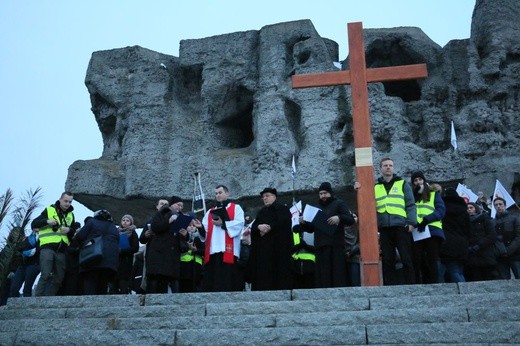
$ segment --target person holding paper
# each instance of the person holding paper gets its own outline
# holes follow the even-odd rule
[[[248,277],[251,279],[251,290],[271,290],[292,289],[291,259],[292,237],[291,224],[291,214],[288,207],[282,204],[277,201],[277,190],[269,187],[260,192],[264,206],[258,213],[251,230],[251,251],[247,268]]]
[[[431,190],[422,171],[414,171],[411,176],[411,180],[413,188],[413,193],[417,208],[417,232],[424,232],[428,230],[430,236],[424,239],[414,241],[412,245],[412,250],[416,284],[419,283],[425,284],[430,283],[439,283],[439,276],[441,269],[441,264],[439,254],[441,243],[446,239],[442,227],[442,220],[445,215],[445,206],[441,196],[438,192]]]
[[[215,189],[216,206],[207,211],[202,221],[203,228],[206,232],[204,263],[202,286],[202,291],[211,292],[241,291],[243,288],[238,271],[237,261],[240,255],[240,245],[241,247],[240,235],[244,227],[244,212],[240,205],[234,202],[229,199],[229,189],[223,185],[218,185]],[[221,213],[215,212],[217,208],[224,208],[226,213]],[[221,215],[225,215],[226,220],[222,219]]]
[[[332,185],[328,182],[323,182],[319,187],[319,200],[318,205],[320,210],[316,214],[312,222],[306,222],[304,217],[300,217],[300,222],[302,230],[308,232],[314,232],[315,236],[314,238],[315,256],[316,260],[315,265],[315,279],[317,288],[337,287],[343,287],[347,286],[346,267],[344,252],[344,226],[354,224],[354,219],[349,209],[344,201],[333,196]]]
[[[375,192],[378,228],[380,235],[380,241],[382,253],[383,279],[384,285],[411,284],[415,283],[415,276],[413,265],[411,247],[411,238],[410,234],[417,224],[417,215],[415,202],[411,186],[400,177],[394,174],[394,161],[390,158],[383,158],[380,162],[380,171],[382,175],[377,181],[375,185]],[[403,266],[403,279],[401,280],[396,270],[396,247],[399,253]]]

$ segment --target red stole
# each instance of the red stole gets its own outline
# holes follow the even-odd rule
[[[234,264],[234,240],[228,234],[225,229],[225,249],[223,257],[223,263]],[[210,251],[211,241],[213,229],[213,218],[211,217],[211,210],[215,209],[214,207],[210,209],[210,213],[208,215],[208,228],[206,237],[205,248],[204,264],[208,263],[210,258]],[[230,203],[226,210],[229,216],[230,220],[234,220],[235,212],[235,203]]]

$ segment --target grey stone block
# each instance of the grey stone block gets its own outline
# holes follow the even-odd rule
[[[386,297],[417,296],[426,296],[439,295],[456,294],[459,292],[457,284],[434,284],[432,285],[411,285],[389,286],[363,287],[324,288],[320,289],[296,289],[292,291],[292,300],[313,300],[336,299]]]
[[[90,318],[74,319],[42,319],[2,320],[2,329],[11,332],[38,331],[56,331],[79,330],[105,330],[116,329],[116,320],[111,318],[105,319],[94,319]]]
[[[11,309],[4,309],[0,310],[0,320],[13,319],[27,319],[50,318],[57,319],[66,317],[66,309],[53,308],[49,308],[41,309],[37,308],[17,309],[13,308]]]
[[[380,324],[410,323],[461,322],[468,322],[468,314],[466,308],[433,308],[429,309],[408,309],[386,310],[354,311],[339,311],[308,313],[290,314],[276,315],[276,327],[323,326],[355,325]]]
[[[488,307],[484,308],[468,308],[469,322],[486,322],[509,321],[520,321],[520,306],[508,307],[500,306],[496,306],[491,308]]]
[[[66,318],[134,318],[157,317],[180,316],[205,316],[205,304],[195,304],[193,305],[186,306],[180,305],[158,306],[142,306],[127,308],[129,307],[114,307],[92,308],[72,308],[66,309]]]
[[[66,308],[95,307],[118,306],[130,307],[133,306],[139,306],[141,297],[140,295],[104,295],[100,296],[56,296],[34,297],[26,297],[14,299],[9,299],[7,303],[7,309],[27,309],[50,308]]]
[[[270,328],[246,329],[214,330],[181,330],[177,331],[177,345],[261,345],[265,344],[288,345],[322,345],[327,344],[331,345],[366,344],[365,326],[361,325],[351,325],[349,326],[326,326],[310,328],[306,327],[292,327]]]
[[[464,307],[483,307],[506,306],[520,306],[520,292],[506,292],[504,293],[482,294],[470,294],[452,295],[440,296],[436,295],[430,296],[413,296],[403,299],[403,297],[393,298],[370,298],[370,309],[387,309],[424,308],[432,308],[441,306]]]
[[[459,290],[460,294],[468,294],[487,293],[510,292],[520,292],[520,280],[498,280],[475,282],[470,282],[458,283]]]
[[[235,292],[191,293],[167,294],[156,294],[146,295],[145,301],[145,305],[183,305],[211,303],[222,303],[256,301],[282,301],[291,299],[291,290],[282,290],[280,291],[261,291]]]
[[[15,340],[11,345],[37,345],[50,346],[63,345],[63,346],[118,345],[124,346],[131,345],[137,345],[141,346],[152,345],[175,345],[175,330],[156,330],[152,329],[138,330],[113,330],[98,332],[86,329],[80,330],[35,331],[22,332],[16,333]]]
[[[342,311],[363,310],[369,310],[369,303],[368,299],[362,298],[360,299],[330,300],[310,301],[303,302],[299,301],[258,302],[225,303],[217,304],[211,303],[207,304],[206,309],[207,315],[240,315],[263,314],[301,313],[306,312]]]
[[[250,315],[248,316],[211,316],[203,317],[199,316],[187,317],[170,316],[147,318],[123,318],[115,320],[115,329],[127,330],[134,329],[140,329],[148,327],[155,329],[175,330],[195,329],[200,328],[206,330],[213,329],[254,328],[272,328],[276,326],[276,320],[274,315]]]
[[[436,323],[414,324],[367,325],[367,339],[369,344],[385,344],[389,343],[404,344],[458,343],[466,344],[473,343],[520,343],[520,322],[499,322]]]

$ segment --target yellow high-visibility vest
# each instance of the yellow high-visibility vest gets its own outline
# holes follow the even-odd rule
[[[201,256],[194,254],[193,254],[192,250],[188,250],[188,251],[182,254],[181,253],[180,260],[182,262],[189,262],[194,261],[199,264],[201,265],[203,264],[203,260]]]
[[[39,229],[39,235],[40,247],[46,244],[63,242],[69,245],[69,240],[66,234],[62,234],[59,230],[55,232],[49,224],[45,227]],[[73,215],[72,211],[65,213],[63,220],[60,220],[55,206],[50,206],[46,208],[48,219],[53,219],[58,221],[61,225],[61,227],[71,227],[73,220]],[[61,223],[64,222],[64,224]]]
[[[292,258],[295,260],[305,260],[315,262],[315,254],[314,254],[303,249],[301,249],[297,252],[292,254]],[[293,241],[295,246],[299,244],[300,244],[300,234],[298,233],[293,232]]]
[[[430,195],[430,199],[428,203],[423,201],[416,202],[417,208],[417,222],[418,224],[422,222],[424,217],[428,215],[433,213],[435,210],[435,205],[434,201],[435,197],[435,191],[431,191]],[[442,223],[439,219],[438,221],[434,221],[427,224],[438,228],[442,229]]]
[[[405,206],[405,201],[403,188],[404,180],[396,180],[393,184],[388,194],[383,183],[376,184],[375,188],[376,208],[378,213],[389,213],[389,214],[401,216],[405,218],[407,217]]]

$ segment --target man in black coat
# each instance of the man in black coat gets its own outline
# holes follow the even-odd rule
[[[292,239],[291,220],[291,214],[288,207],[282,204],[277,201],[277,190],[274,188],[265,188],[260,194],[264,203],[264,207],[259,211],[251,230],[251,250],[247,269],[247,273],[251,280],[251,290],[269,290],[292,289],[291,260]]]
[[[315,275],[317,288],[336,287],[342,287],[347,286],[346,273],[346,268],[344,252],[344,227],[354,224],[354,219],[349,209],[344,201],[333,196],[332,188],[330,182],[323,182],[319,188],[319,207],[325,215],[328,224],[335,227],[331,231],[317,227],[312,223],[306,222],[300,216],[300,223],[303,230],[309,232],[315,232],[315,240],[316,268]]]

